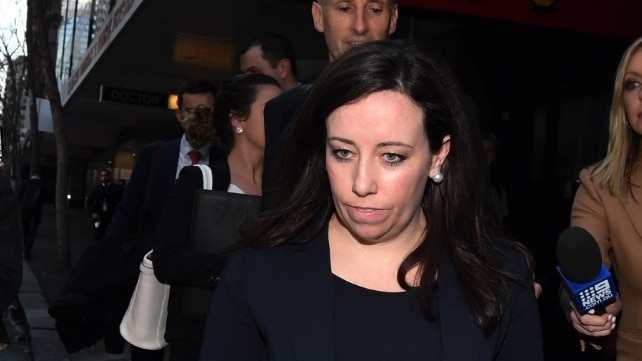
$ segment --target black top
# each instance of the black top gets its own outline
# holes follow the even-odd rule
[[[333,275],[333,333],[335,360],[441,360],[442,356],[440,328],[438,322],[429,322],[423,315],[416,297],[409,292],[384,292],[367,289],[348,282]]]

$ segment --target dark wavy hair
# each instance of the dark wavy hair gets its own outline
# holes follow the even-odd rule
[[[446,253],[451,259],[472,319],[488,334],[495,329],[501,317],[503,304],[508,294],[508,282],[511,276],[503,271],[496,260],[493,243],[485,228],[482,211],[484,180],[481,158],[473,155],[479,153],[480,143],[466,117],[461,94],[451,73],[439,57],[414,44],[403,41],[384,40],[364,44],[349,50],[325,69],[314,84],[286,146],[280,174],[282,192],[275,208],[265,213],[250,227],[242,243],[258,247],[269,247],[291,242],[296,235],[305,234],[307,241],[324,229],[335,210],[325,166],[326,152],[326,118],[339,107],[356,102],[373,93],[384,91],[393,91],[406,95],[424,111],[424,130],[429,142],[431,152],[439,152],[444,136],[450,135],[450,151],[441,168],[445,180],[436,185],[428,178],[421,205],[427,222],[423,241],[402,263],[398,270],[397,280],[404,289],[415,292],[428,319],[436,319],[430,305],[436,284],[435,278],[440,258]],[[406,282],[405,275],[414,266],[418,266],[420,271],[419,285],[415,287]],[[514,248],[510,242],[506,241],[506,245]]]
[[[258,87],[264,85],[273,85],[280,88],[278,81],[268,75],[258,74],[244,74],[238,75],[223,83],[219,92],[217,95],[213,112],[214,125],[219,138],[222,145],[229,150],[234,146],[234,133],[230,121],[230,113],[234,113],[243,118],[247,118],[250,114],[252,104],[255,102],[258,91]]]

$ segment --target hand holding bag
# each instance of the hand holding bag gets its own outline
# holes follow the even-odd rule
[[[142,349],[155,350],[161,349],[167,345],[164,338],[165,329],[167,317],[167,308],[170,286],[159,282],[154,275],[153,265],[151,257],[153,251],[149,251],[145,256],[140,265],[140,272],[139,279],[130,301],[129,306],[120,324],[120,333],[127,342]]]

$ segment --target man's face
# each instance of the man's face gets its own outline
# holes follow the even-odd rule
[[[245,53],[241,55],[240,60],[241,72],[248,74],[249,73],[259,73],[267,75],[272,77],[281,83],[280,75],[278,69],[272,66],[267,60],[263,58],[263,54],[261,49],[259,45],[256,45],[249,48]]]
[[[100,179],[101,183],[106,183],[110,181],[110,175],[109,173],[105,171],[101,171],[100,174]]]
[[[396,1],[393,5],[393,0],[321,0],[312,3],[312,14],[316,30],[323,33],[329,53],[329,60],[332,62],[351,47],[364,43],[377,40],[385,39],[396,30],[398,11]]]
[[[212,126],[211,121],[204,122],[198,117],[194,117],[194,112],[198,107],[202,107],[210,109],[210,115],[214,105],[214,95],[210,93],[186,93],[182,95],[181,108],[176,110],[175,115],[184,131],[186,139],[194,149],[198,149],[206,145],[211,139]]]

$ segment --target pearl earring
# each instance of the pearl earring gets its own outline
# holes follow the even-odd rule
[[[439,183],[443,182],[444,178],[443,174],[441,172],[437,172],[432,178],[432,181],[436,184],[441,184]]]
[[[235,132],[238,134],[239,134],[243,133],[244,129],[241,127],[239,126],[235,128]]]

